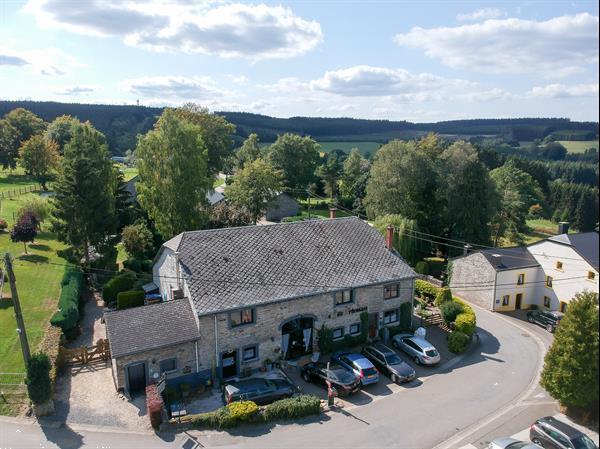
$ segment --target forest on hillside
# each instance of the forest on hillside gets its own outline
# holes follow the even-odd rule
[[[278,136],[287,132],[310,136],[323,141],[354,141],[367,140],[384,143],[395,138],[414,138],[432,132],[450,136],[454,135],[464,138],[479,136],[497,136],[507,141],[531,141],[545,138],[552,134],[565,140],[589,140],[598,138],[598,122],[576,122],[566,118],[530,118],[458,120],[433,123],[415,123],[404,121],[374,120],[346,118],[301,117],[279,118],[244,112],[216,112],[236,126],[234,141],[239,144],[252,133],[256,133],[262,142],[274,142]],[[129,105],[105,105],[26,101],[0,101],[0,117],[16,108],[25,108],[49,123],[60,115],[71,115],[82,121],[91,121],[106,137],[112,155],[123,155],[126,150],[135,148],[137,135],[142,134],[151,129],[164,108]]]

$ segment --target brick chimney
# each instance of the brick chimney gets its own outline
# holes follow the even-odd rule
[[[386,229],[386,246],[389,250],[393,249],[393,244],[394,226],[392,225],[388,225]]]
[[[329,210],[329,218],[331,219],[335,219],[337,214],[337,208],[333,207],[330,207]]]
[[[569,222],[559,222],[558,225],[558,234],[568,234],[569,228]]]

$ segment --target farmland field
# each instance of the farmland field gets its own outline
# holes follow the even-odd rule
[[[599,147],[599,140],[590,140],[588,141],[557,141],[561,144],[566,148],[569,153],[582,153],[589,148],[595,148],[597,151]]]

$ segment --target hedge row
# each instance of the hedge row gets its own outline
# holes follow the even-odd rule
[[[471,306],[458,298],[454,297],[452,299],[462,305],[463,309],[462,313],[459,313],[454,322],[454,329],[467,335],[471,338],[477,326],[477,317],[475,316],[475,312]]]
[[[189,423],[193,428],[204,429],[215,429],[219,430],[232,428],[246,422],[268,422],[280,420],[287,420],[296,419],[312,415],[318,415],[321,411],[320,400],[318,397],[310,395],[300,395],[295,397],[276,401],[264,407],[260,408],[252,401],[243,401],[231,403],[212,412],[198,414],[188,416]]]
[[[117,301],[117,296],[120,292],[124,292],[132,289],[136,282],[136,275],[133,273],[128,272],[128,273],[119,274],[111,279],[104,285],[102,293],[105,303],[108,304],[113,303]]]
[[[52,326],[60,327],[67,338],[71,339],[77,336],[77,323],[79,319],[79,305],[84,286],[84,280],[82,272],[71,267],[67,267],[61,283],[62,287],[58,304],[59,310],[55,313],[51,319]]]
[[[415,295],[418,297],[422,297],[430,301],[434,301],[440,289],[426,281],[419,279],[415,280]]]
[[[130,291],[120,292],[117,295],[117,309],[124,309],[142,306],[144,305],[145,294],[144,291],[138,290],[134,290]]]

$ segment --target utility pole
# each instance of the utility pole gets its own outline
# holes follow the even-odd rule
[[[26,330],[20,306],[16,285],[16,281],[13,270],[12,261],[9,253],[6,253],[4,260],[10,286],[12,300],[17,326],[17,332],[19,335],[25,366],[27,368],[30,358],[30,351],[26,333]]]

